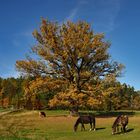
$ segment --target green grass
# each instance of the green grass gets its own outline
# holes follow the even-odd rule
[[[129,121],[128,130],[131,130],[125,134],[121,134],[113,135],[111,133],[111,128],[112,124],[114,121],[115,117],[109,117],[109,115],[114,116],[121,112],[121,113],[124,111],[115,112],[90,112],[95,114],[99,117],[96,118],[96,123],[97,131],[89,131],[89,125],[85,125],[86,127],[86,131],[80,131],[80,126],[78,127],[78,131],[76,132],[73,131],[73,126],[77,118],[78,117],[74,117],[66,116],[70,114],[69,113],[68,111],[54,111],[48,110],[50,111],[45,111],[48,117],[44,118],[40,118],[38,114],[38,111],[27,111],[9,114],[8,114],[4,116],[0,119],[0,140],[53,140],[134,140],[139,140],[140,128],[140,113],[139,111],[131,113],[133,111],[125,111],[123,112],[129,114]],[[84,114],[88,113],[90,113],[85,111],[84,110]]]
[[[62,116],[69,115],[69,111],[65,110],[49,110],[45,111],[44,109],[44,111],[47,115],[48,116]]]
[[[0,112],[5,112],[11,110],[9,108],[5,109],[0,107]]]

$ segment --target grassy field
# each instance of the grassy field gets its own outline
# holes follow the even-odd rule
[[[126,134],[122,134],[112,135],[111,132],[111,127],[115,117],[110,117],[119,114],[119,112],[112,113],[108,113],[106,114],[102,112],[96,112],[97,117],[96,120],[96,125],[97,131],[89,131],[89,125],[85,125],[86,127],[86,131],[80,131],[80,126],[78,127],[78,131],[76,132],[73,131],[73,126],[77,118],[78,117],[73,117],[69,116],[69,112],[67,111],[61,111],[57,110],[59,111],[46,111],[47,117],[45,118],[40,118],[38,114],[38,111],[23,111],[15,113],[6,114],[0,117],[0,140],[31,140],[29,139],[38,140],[139,140],[140,138],[140,116],[139,112],[123,112],[129,114],[129,120],[128,131]]]

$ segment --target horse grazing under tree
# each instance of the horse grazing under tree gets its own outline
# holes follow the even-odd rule
[[[42,117],[46,117],[46,113],[42,111],[40,113],[39,111],[39,116]]]
[[[112,126],[112,134],[118,133],[119,131],[119,126],[121,126],[121,132],[125,132],[124,133],[126,132],[126,127],[128,123],[128,116],[126,115],[119,115],[114,122]]]
[[[74,126],[74,131],[76,132],[79,124],[81,124],[81,132],[84,128],[85,131],[85,127],[84,124],[88,124],[89,122],[91,129],[90,127],[90,131],[93,130],[95,131],[96,129],[95,125],[96,121],[95,123],[95,117],[91,115],[87,115],[89,116],[80,116],[77,120]]]

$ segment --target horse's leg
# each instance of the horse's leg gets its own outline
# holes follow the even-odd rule
[[[83,128],[85,132],[85,127],[83,123]]]
[[[92,122],[90,122],[90,130],[88,131],[92,131]]]
[[[119,131],[119,125],[117,125],[117,134]]]
[[[121,125],[121,132],[123,132],[123,125]]]
[[[93,130],[95,131],[96,130],[96,126],[95,117],[93,120]]]
[[[84,124],[82,122],[81,124],[81,131],[84,130],[85,130]]]
[[[82,123],[81,125],[81,132],[82,130]]]
[[[121,132],[124,133],[126,132],[125,125],[121,125]]]
[[[124,134],[126,131],[126,125],[124,125],[123,128]]]
[[[122,125],[122,131],[124,134],[124,125]]]

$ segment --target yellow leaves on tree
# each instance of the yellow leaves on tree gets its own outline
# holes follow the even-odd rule
[[[85,102],[84,98],[88,97],[84,94],[82,93],[77,94],[76,92],[70,91],[69,92],[65,93],[67,92],[61,92],[54,96],[54,97],[51,101],[50,99],[49,106],[52,108],[58,107],[65,108],[70,108],[74,106],[76,106],[83,107],[85,103]]]
[[[41,77],[38,77],[40,78],[36,78],[36,79],[31,81],[26,85],[24,89],[25,91],[25,96],[36,95],[42,93],[46,93],[51,91],[51,92],[53,91],[57,92],[62,90],[62,88],[65,88],[66,82],[58,79],[55,80],[49,77],[43,77],[45,78]]]
[[[36,76],[55,76],[55,77],[67,80],[71,84],[75,84],[78,90],[80,91],[85,83],[91,80],[96,77],[104,76],[110,73],[117,73],[118,75],[122,68],[122,64],[111,62],[109,53],[107,51],[110,46],[108,42],[104,40],[104,34],[95,34],[88,23],[83,21],[78,21],[80,22],[74,23],[69,21],[65,23],[60,26],[55,22],[51,22],[42,18],[42,23],[40,27],[40,31],[35,30],[33,33],[34,37],[38,40],[38,44],[32,47],[33,52],[37,54],[40,58],[40,61],[29,59],[22,61],[17,61],[16,65],[17,69],[25,74]]]
[[[77,105],[85,104],[84,100],[87,102],[84,98],[91,97],[97,99],[91,95],[100,93],[99,92],[95,93],[93,89],[88,95],[84,91],[88,89],[88,85],[92,86],[93,85],[92,81],[96,79],[103,79],[106,75],[110,74],[114,74],[116,78],[119,74],[120,76],[123,65],[116,62],[111,61],[110,56],[108,52],[108,48],[110,47],[110,43],[104,39],[104,34],[100,33],[95,34],[91,27],[88,23],[84,21],[80,21],[76,23],[69,21],[60,25],[56,22],[52,22],[48,20],[43,19],[39,31],[35,30],[33,34],[37,41],[36,45],[32,47],[32,51],[37,55],[39,59],[33,60],[35,59],[28,58],[27,60],[17,61],[16,66],[18,70],[26,75],[36,77],[34,78],[45,77],[49,77],[52,79],[46,81],[45,78],[41,79],[37,79],[30,84],[29,90],[32,92],[42,92],[42,90],[51,89],[60,89],[56,86],[59,85],[57,81],[61,83],[65,82],[67,86],[60,91],[59,90],[60,95],[65,95],[64,97],[68,98],[70,95],[73,100],[79,99]],[[69,105],[69,101],[61,99],[61,103],[64,102]],[[71,89],[71,85],[74,85],[76,92]],[[55,95],[55,97],[55,103],[57,100]]]

